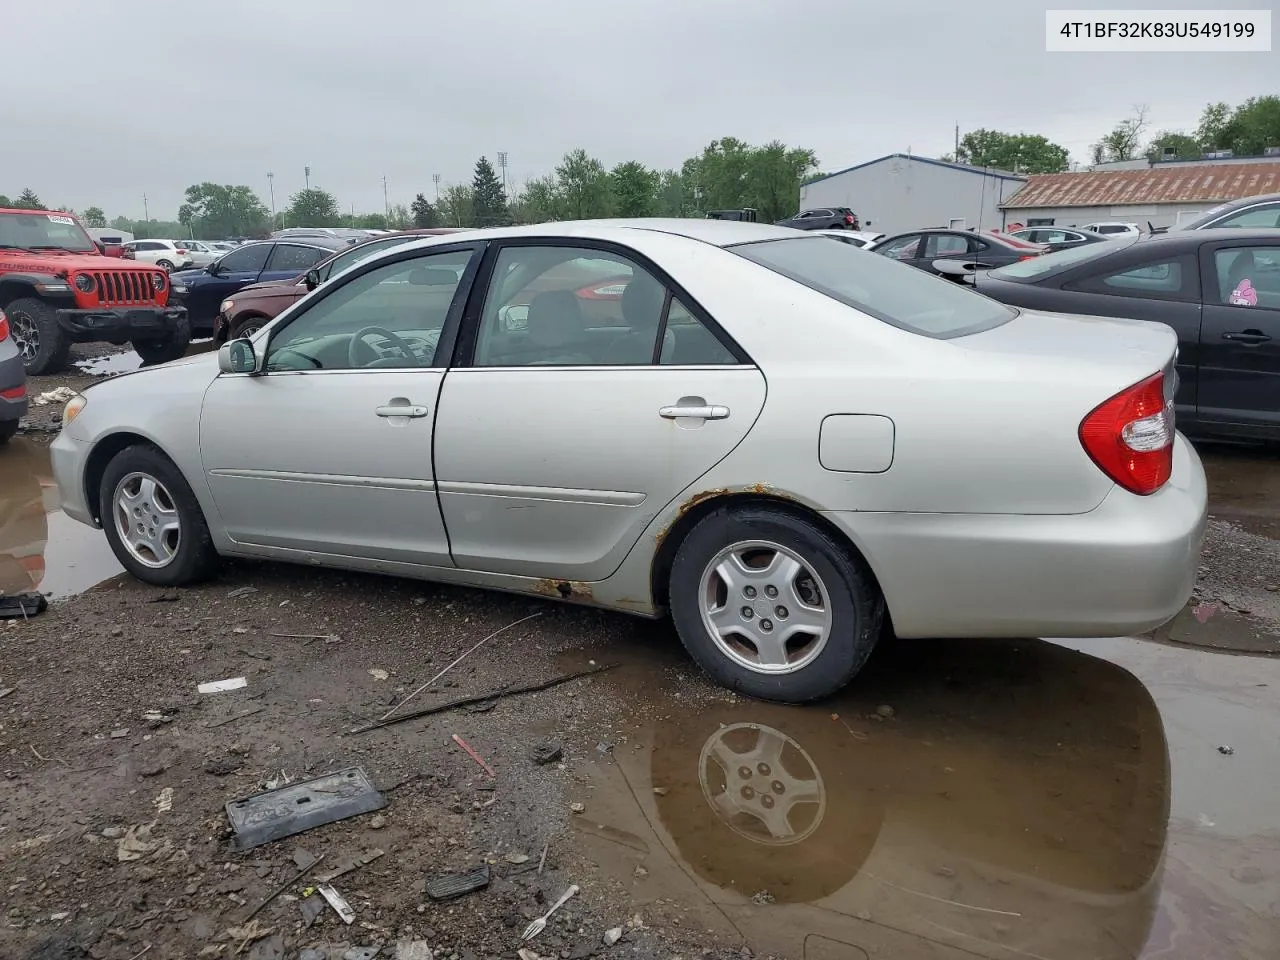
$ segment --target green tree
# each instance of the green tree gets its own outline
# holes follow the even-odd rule
[[[657,195],[661,174],[636,161],[626,161],[616,165],[610,173],[610,186],[614,201],[614,214],[623,217],[649,217],[655,214],[657,207]]]
[[[286,212],[286,222],[293,227],[329,227],[337,225],[341,218],[336,199],[331,193],[316,187],[312,187],[298,192],[291,196]]]
[[[517,222],[526,224],[552,222],[563,219],[564,202],[559,192],[559,184],[555,176],[550,175],[529,180],[514,203],[514,217]]]
[[[565,154],[560,165],[555,168],[557,191],[562,203],[562,210],[568,219],[596,218],[609,216],[612,204],[609,175],[599,160],[589,156],[580,148]]]
[[[185,192],[185,201],[179,208],[178,221],[204,238],[262,235],[268,231],[270,212],[250,187],[204,182],[189,186]]]
[[[1067,149],[1050,141],[1043,136],[1024,133],[1011,134],[989,129],[978,129],[965,134],[961,140],[959,150],[954,159],[958,162],[971,165],[1027,173],[1049,173],[1066,171],[1070,154]]]
[[[1223,136],[1224,142],[1213,145],[1217,149],[1231,149],[1238,156],[1261,156],[1267,147],[1280,146],[1280,96],[1268,95],[1259,97],[1251,97],[1235,108]]]
[[[14,208],[39,210],[45,208],[37,195],[29,188],[24,188],[18,199],[13,204]]]
[[[792,148],[776,141],[756,148],[736,138],[729,137],[711,142],[700,156],[686,159],[679,174],[684,215],[702,216],[707,210],[754,208],[762,221],[774,221],[794,213],[797,206],[800,184],[817,169],[817,160],[812,150],[805,148]],[[669,181],[668,189],[674,191],[674,182]]]
[[[12,201],[8,196],[4,195],[0,195],[0,207],[7,208],[12,208]]]
[[[119,216],[110,221],[109,226],[116,230],[132,233],[132,229],[134,225],[132,220],[123,216]]]
[[[687,188],[681,172],[676,170],[666,170],[661,173],[655,199],[657,215],[665,217],[685,217],[694,215],[693,197]]]
[[[449,185],[443,191],[440,199],[439,210],[442,221],[446,226],[463,227],[475,226],[472,191],[470,187],[465,185]]]
[[[1202,149],[1199,142],[1194,136],[1178,131],[1161,131],[1152,140],[1147,147],[1146,156],[1152,162],[1165,159],[1164,151],[1171,148],[1174,152],[1170,159],[1188,160],[1197,159],[1202,155]]]
[[[1206,150],[1221,149],[1234,138],[1234,131],[1232,127],[1233,109],[1225,102],[1208,103],[1201,115],[1200,123],[1195,133],[1196,139]]]
[[[423,193],[417,193],[411,205],[412,226],[420,229],[433,228],[439,226],[439,215],[436,209],[427,199]]]
[[[393,230],[407,230],[413,225],[412,216],[409,207],[402,203],[392,204],[386,220],[387,228]]]
[[[92,206],[84,210],[82,218],[85,225],[89,227],[102,228],[106,227],[107,223],[104,211],[100,207]]]
[[[1141,155],[1142,136],[1148,125],[1147,106],[1135,106],[1133,115],[1122,121],[1091,148],[1092,161],[1096,164],[1101,163],[1133,160]]]
[[[475,225],[482,227],[509,225],[511,221],[511,216],[502,184],[496,175],[492,166],[485,156],[481,156],[476,164],[471,190],[473,201],[473,214]]]

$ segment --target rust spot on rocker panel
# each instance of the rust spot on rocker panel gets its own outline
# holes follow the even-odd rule
[[[540,579],[535,582],[534,592],[540,595],[563,600],[577,602],[593,602],[593,592],[590,584],[585,582],[549,579]]]

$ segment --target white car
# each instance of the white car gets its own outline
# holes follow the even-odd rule
[[[184,246],[180,246],[172,240],[148,239],[131,241],[123,245],[123,258],[158,266],[170,271],[184,269],[194,265],[194,259],[190,251]]]
[[[861,248],[869,248],[886,236],[882,233],[863,231],[834,230],[809,231],[815,235],[827,236],[842,242]]]
[[[1161,323],[1019,311],[913,267],[792,228],[719,220],[679,219],[558,223],[457,233],[402,243],[355,263],[291,305],[255,334],[220,349],[93,384],[67,405],[51,458],[65,513],[102,529],[124,569],[150,585],[188,584],[215,573],[221,556],[254,557],[387,573],[581,603],[655,618],[668,610],[689,653],[720,683],[759,698],[801,703],[831,694],[858,672],[889,622],[899,637],[1109,637],[1153,630],[1183,609],[1195,582],[1206,515],[1206,479],[1197,454],[1173,427],[1175,332]]]
[[[1081,229],[1087,230],[1114,238],[1129,236],[1136,237],[1141,236],[1143,232],[1138,224],[1130,222],[1098,222],[1084,225]]]
[[[197,268],[205,267],[220,257],[230,249],[220,249],[210,242],[194,240],[187,241],[173,241],[176,247],[184,248],[192,259],[192,265]]]

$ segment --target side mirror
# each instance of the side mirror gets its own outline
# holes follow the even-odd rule
[[[258,360],[252,342],[247,339],[236,339],[222,345],[219,350],[219,369],[221,373],[251,374],[258,371]]]
[[[307,290],[312,291],[320,285],[320,277],[317,269],[313,268],[306,272],[304,280]]]
[[[221,269],[218,261],[214,261],[205,268],[207,273],[215,277],[219,275]]]
[[[529,309],[527,305],[509,305],[502,308],[499,312],[499,320],[503,329],[508,331],[527,330]]]

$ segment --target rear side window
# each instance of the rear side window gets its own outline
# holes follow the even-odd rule
[[[1130,235],[1112,240],[1082,245],[1018,262],[989,271],[987,275],[999,279],[1020,282],[1027,282],[1058,273],[1098,257],[1113,254],[1137,242],[1137,237]]]
[[[1013,309],[978,294],[965,287],[885,257],[871,256],[847,245],[829,243],[819,237],[756,242],[728,247],[732,252],[891,325],[917,334],[937,338],[952,338],[991,329],[1010,321],[1017,314]]]
[[[1179,256],[1106,270],[1068,282],[1063,288],[1119,296],[1145,297],[1172,300],[1198,301],[1199,297],[1196,260],[1190,256]]]

